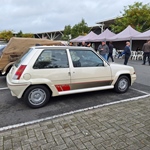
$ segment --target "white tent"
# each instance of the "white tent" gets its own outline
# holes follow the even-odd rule
[[[107,41],[107,39],[112,37],[116,35],[116,34],[112,32],[108,29],[106,29],[106,30],[91,40],[91,42],[98,42],[103,41]]]
[[[139,34],[134,37],[132,37],[136,40],[146,40],[150,39],[150,30],[147,31]]]
[[[135,39],[133,38],[141,33],[139,32],[134,29],[129,25],[128,27],[121,32],[116,35],[112,37],[107,39],[107,40],[112,41],[123,41]]]
[[[78,42],[80,38],[81,39],[85,36],[79,36],[71,40],[69,41],[71,42]]]
[[[92,42],[90,41],[98,36],[99,35],[95,34],[92,30],[91,32],[86,35],[87,36],[83,36],[80,38],[81,37],[77,37],[77,39],[70,40],[70,42],[82,42],[83,41],[88,42]]]

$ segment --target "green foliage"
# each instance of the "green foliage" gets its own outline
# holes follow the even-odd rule
[[[33,34],[29,33],[24,33],[20,30],[21,31],[17,33],[16,36],[19,37],[29,38],[33,38],[35,36]]]
[[[83,18],[82,21],[79,23],[73,26],[71,34],[72,36],[72,38],[74,38],[80,35],[84,35],[88,33],[89,29],[88,25],[87,24],[84,20]]]
[[[20,33],[19,31],[16,35],[18,37],[22,37],[23,35],[23,33],[20,29]]]
[[[34,37],[34,35],[30,33],[25,33],[24,35],[22,31],[21,31],[16,34],[13,34],[13,31],[7,30],[9,31],[5,30],[3,31],[1,31],[0,34],[0,39],[2,39],[6,41],[7,42],[11,39],[9,38],[15,37],[13,36],[18,37],[32,38]]]
[[[62,40],[66,40],[67,42],[70,38],[71,34],[71,26],[69,25],[67,26],[65,26],[64,31],[64,33],[62,37]]]
[[[22,37],[27,38],[33,38],[35,36],[31,33],[26,33],[22,35]]]
[[[80,23],[76,24],[72,27],[70,25],[66,26],[65,25],[64,31],[64,35],[62,37],[63,40],[70,40],[70,38],[74,38],[79,36],[80,35],[86,35],[88,33],[89,29],[88,25],[87,24],[84,20],[83,18]]]
[[[0,39],[2,39],[8,42],[10,39],[11,38],[13,37],[13,32],[9,30],[7,30],[9,31],[5,30],[1,32],[0,33]]]
[[[148,4],[143,5],[143,3],[141,2],[135,2],[133,5],[125,6],[123,12],[121,12],[122,16],[123,17],[119,17],[116,19],[114,24],[110,26],[113,32],[118,33],[125,29],[128,25],[131,25],[134,29],[138,31],[143,32],[149,29],[150,25],[150,5]]]

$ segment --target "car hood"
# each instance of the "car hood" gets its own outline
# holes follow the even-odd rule
[[[135,72],[133,67],[131,66],[121,64],[113,63],[109,63],[111,68],[113,72],[121,70],[124,71],[122,70],[127,71],[129,71],[131,73]]]
[[[120,64],[112,62],[109,63],[111,67],[117,67],[130,68],[134,68],[132,66]]]

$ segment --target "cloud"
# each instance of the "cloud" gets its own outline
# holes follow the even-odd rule
[[[0,31],[5,30],[12,30],[18,33],[21,29],[24,33],[35,33],[52,31],[63,30],[65,26],[66,25],[70,25],[72,26],[78,23],[82,20],[82,18],[86,21],[89,26],[94,25],[96,25],[96,21],[97,22],[116,17],[120,15],[120,11],[122,11],[124,7],[134,3],[134,1],[128,0],[124,1],[116,0],[115,3],[110,0],[101,1],[99,0],[77,0],[73,1],[69,0],[32,0],[34,1],[28,0],[1,0],[0,19]],[[144,4],[149,2],[147,1],[149,0],[141,0]]]

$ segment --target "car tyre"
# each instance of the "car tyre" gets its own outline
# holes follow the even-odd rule
[[[24,94],[24,100],[29,107],[34,108],[39,108],[44,106],[45,105],[46,105],[50,98],[50,92],[46,86],[40,85],[36,85],[38,86],[32,86],[28,88]]]
[[[120,93],[124,93],[129,89],[130,83],[129,78],[126,76],[120,76],[115,84],[114,89],[116,92]]]

